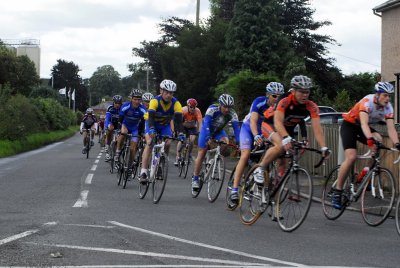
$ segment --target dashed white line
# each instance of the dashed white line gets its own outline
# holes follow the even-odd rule
[[[90,191],[86,190],[84,190],[80,193],[80,197],[73,206],[74,207],[88,207],[87,199],[88,193]]]
[[[280,260],[256,255],[238,251],[230,249],[214,246],[203,243],[197,242],[176,237],[169,235],[163,234],[140,228],[124,224],[114,221],[109,221],[109,223],[122,227],[149,234],[176,241],[189,244],[211,249],[217,250],[246,257],[252,258],[265,261],[271,262],[298,267],[309,267],[302,264],[284,261]]]
[[[94,161],[94,163],[98,164],[99,162],[98,158],[97,160]]]
[[[112,229],[116,227],[115,226],[111,226],[97,225],[80,224],[64,224],[62,225],[69,226],[85,227],[96,228]]]
[[[90,173],[89,173],[86,178],[85,180],[85,184],[91,184],[94,174]]]
[[[91,168],[91,171],[95,171],[97,169],[97,165],[93,165]]]

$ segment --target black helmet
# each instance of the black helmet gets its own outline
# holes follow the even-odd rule
[[[132,89],[130,96],[133,97],[138,97],[142,98],[142,94],[141,90],[137,89]]]
[[[115,95],[113,98],[113,102],[116,103],[122,103],[122,96],[120,95]]]

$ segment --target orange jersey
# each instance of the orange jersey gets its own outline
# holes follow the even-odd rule
[[[189,110],[187,106],[184,106],[182,109],[183,119],[184,125],[196,127],[198,122],[202,120],[202,114],[200,110],[196,107],[194,111],[195,112],[189,112]]]
[[[379,106],[376,102],[376,98],[375,94],[369,94],[359,101],[347,114],[343,114],[343,119],[348,122],[355,124],[359,124],[360,116],[360,112],[366,112],[369,118],[368,123],[370,124],[377,123],[386,119],[394,119],[393,108],[390,102],[385,106]]]

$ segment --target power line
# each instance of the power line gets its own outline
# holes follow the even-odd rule
[[[330,53],[346,58],[351,60],[367,64],[373,66],[381,68],[381,66],[361,60],[350,57],[334,52],[330,51]]]

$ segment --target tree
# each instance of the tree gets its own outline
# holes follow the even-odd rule
[[[274,0],[256,0],[252,1],[242,0],[237,0],[234,7],[234,16],[231,21],[226,34],[225,48],[222,52],[223,60],[225,61],[226,75],[232,74],[246,69],[259,73],[274,73],[281,74],[285,69],[290,58],[293,54],[289,46],[289,39],[283,33],[282,28],[279,23],[280,17],[278,15],[282,13],[280,5]]]
[[[373,89],[379,75],[378,73],[373,73],[365,72],[363,73],[353,74],[344,76],[342,86],[348,93],[349,99],[354,103],[358,101],[363,97],[368,94],[373,93]]]
[[[229,23],[229,21],[233,18],[234,12],[234,8],[235,2],[238,0],[209,0],[210,4],[211,12],[212,19],[220,19]]]
[[[121,89],[122,91],[122,86],[120,78],[120,74],[110,65],[103,65],[105,66],[98,67],[89,80],[90,84],[89,88],[91,96],[92,105],[96,104],[101,102],[102,98],[106,96],[112,96],[116,94],[122,94]]]

